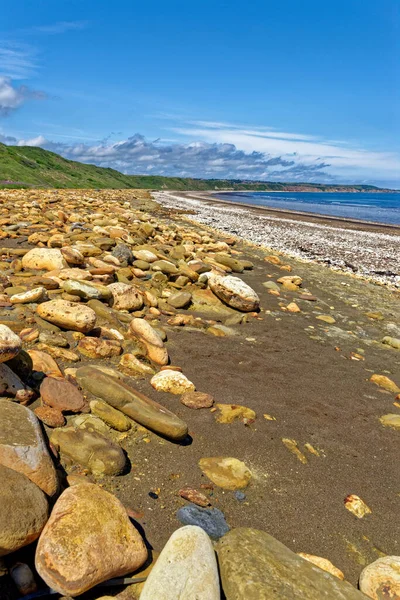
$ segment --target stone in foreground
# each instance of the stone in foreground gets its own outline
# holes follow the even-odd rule
[[[24,475],[0,464],[0,557],[13,552],[37,539],[46,523],[48,516],[48,504],[44,493]]]
[[[86,333],[93,329],[96,322],[96,314],[90,307],[71,302],[64,300],[59,299],[41,303],[36,310],[37,314],[43,319],[51,323],[68,330],[72,330]]]
[[[40,537],[36,552],[36,569],[47,585],[61,594],[74,597],[111,578],[122,576],[135,571],[144,563],[147,557],[147,550],[141,536],[131,523],[123,506],[115,496],[90,483],[82,483],[66,489],[55,504],[50,518]]]
[[[161,553],[146,582],[140,597],[141,600],[219,600],[220,598],[218,570],[214,551],[210,539],[202,529],[196,526],[186,526],[174,532]]]
[[[97,368],[88,366],[79,368],[76,374],[77,380],[80,386],[95,396],[104,400],[109,404],[142,425],[172,440],[182,440],[187,436],[188,428],[186,424],[170,411],[116,378],[103,372]]]
[[[227,600],[358,600],[367,599],[364,595],[349,584],[326,572],[300,557],[267,533],[259,530],[246,528],[239,528],[231,531],[217,542],[217,551],[223,590]]]
[[[216,485],[225,489],[232,490],[242,489],[248,486],[252,476],[251,472],[243,462],[235,458],[229,457],[209,457],[200,459],[199,466],[205,475]]]
[[[217,297],[230,306],[235,309],[244,312],[248,312],[258,310],[260,302],[259,298],[254,290],[239,278],[232,276],[222,276],[212,273],[208,280],[209,287]]]
[[[12,359],[18,354],[22,347],[22,342],[18,335],[15,334],[8,326],[0,324],[0,362],[4,362]]]
[[[0,400],[0,464],[11,468],[23,474],[50,496],[54,495],[58,487],[58,482],[55,468],[46,446],[39,421],[33,412],[28,408],[7,400]]]
[[[396,600],[400,598],[400,556],[385,556],[375,561],[371,564],[364,568],[360,576],[359,584],[360,590],[373,600]]]

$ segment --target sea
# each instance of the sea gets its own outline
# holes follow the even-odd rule
[[[223,200],[266,207],[332,216],[393,225],[400,225],[400,192],[388,193],[378,193],[372,192],[368,193],[302,192],[228,192],[214,195]]]

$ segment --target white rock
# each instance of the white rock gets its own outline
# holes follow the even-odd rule
[[[195,387],[193,383],[187,379],[187,377],[180,372],[169,369],[166,369],[154,375],[150,382],[153,388],[157,390],[179,395],[189,391],[195,391]]]
[[[5,325],[0,324],[0,363],[10,360],[18,354],[22,347],[22,342],[18,335],[15,334],[10,328]]]
[[[250,312],[258,309],[260,301],[258,296],[255,291],[238,277],[230,276],[223,276],[212,273],[208,279],[209,287],[216,296],[231,307],[244,312]]]
[[[140,318],[133,318],[130,324],[130,330],[134,335],[147,342],[154,346],[162,348],[164,344],[159,333],[150,325],[148,321]]]
[[[22,259],[22,265],[24,269],[45,270],[51,271],[51,270],[67,268],[67,264],[59,248],[34,248],[25,254]]]
[[[215,555],[211,542],[207,534],[200,528],[196,526],[187,526],[179,529],[173,533],[160,555],[155,565],[150,573],[140,596],[141,600],[220,600],[220,591],[218,571]]]
[[[15,294],[9,299],[12,304],[25,303],[31,303],[36,302],[43,301],[48,299],[46,289],[42,286],[29,290],[23,293]]]
[[[117,282],[109,285],[108,288],[112,294],[112,299],[111,304],[114,309],[119,310],[140,310],[143,305],[143,296],[139,289],[132,285],[121,282]]]
[[[374,600],[395,600],[400,598],[400,556],[387,556],[378,559],[363,569],[360,576],[359,584],[360,590],[370,598]]]

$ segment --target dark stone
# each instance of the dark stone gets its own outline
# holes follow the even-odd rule
[[[222,511],[216,508],[207,509],[198,507],[192,504],[184,507],[178,510],[177,515],[178,520],[184,525],[195,525],[201,527],[212,539],[217,540],[228,532],[230,529],[225,519],[225,517]]]

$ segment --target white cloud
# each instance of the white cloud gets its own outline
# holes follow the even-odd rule
[[[28,99],[42,99],[46,95],[42,92],[32,90],[26,86],[15,86],[9,77],[1,76],[0,74],[0,116],[4,116],[17,109]]]
[[[17,31],[17,33],[30,34],[36,34],[34,33],[54,35],[64,33],[68,31],[80,30],[84,29],[87,25],[87,21],[60,21],[52,24],[33,26],[25,29],[21,29]]]
[[[35,57],[36,53],[34,49],[27,45],[13,42],[2,42],[0,46],[0,75],[1,75],[15,79],[25,79],[35,73],[36,67]]]

